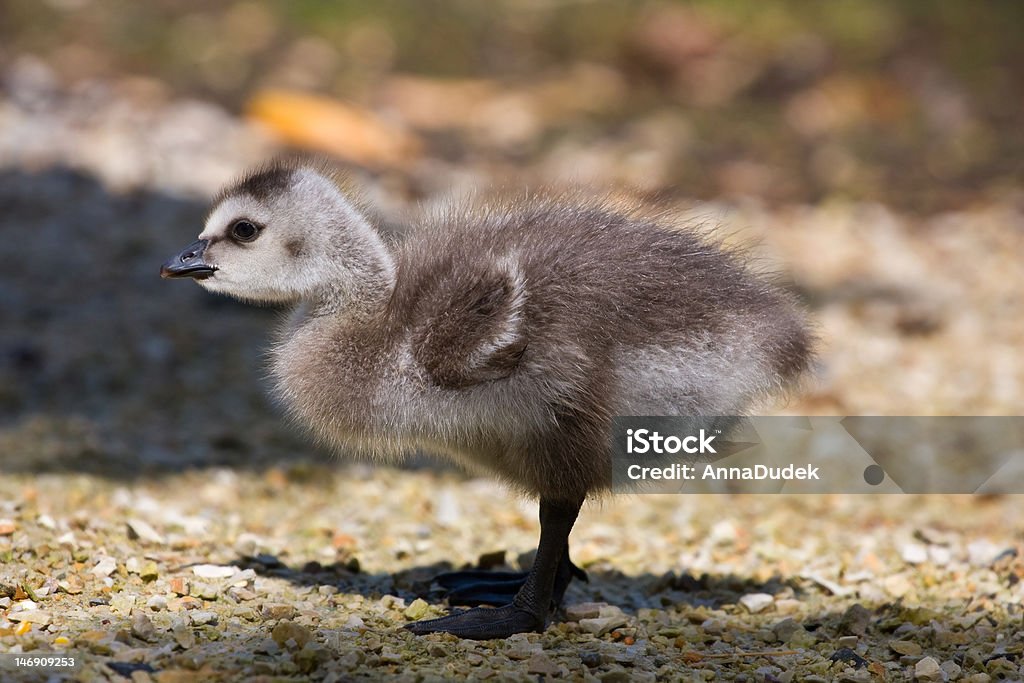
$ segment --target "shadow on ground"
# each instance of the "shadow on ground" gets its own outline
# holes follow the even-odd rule
[[[192,282],[161,280],[158,267],[200,232],[207,206],[200,201],[151,191],[115,194],[90,177],[69,169],[52,169],[35,174],[14,170],[0,171],[0,416],[0,473],[85,472],[116,479],[158,475],[195,467],[261,468],[330,459],[276,410],[268,396],[264,354],[283,312],[249,306],[205,292]],[[423,467],[423,459],[413,459],[412,467]]]
[[[248,307],[203,292],[192,282],[164,281],[158,277],[159,265],[200,232],[205,206],[193,200],[151,192],[114,195],[92,178],[73,171],[58,169],[35,174],[9,170],[0,173],[0,261],[4,264],[0,288],[0,469],[8,472],[78,470],[119,478],[205,465],[255,466],[266,462],[318,456],[273,413],[260,379],[262,354],[279,313]]]
[[[664,608],[676,605],[717,609],[738,602],[742,596],[752,593],[778,594],[788,587],[797,597],[804,592],[800,581],[776,576],[766,581],[758,581],[749,577],[704,574],[696,576],[671,572],[661,575],[647,573],[631,577],[619,571],[590,569],[586,583],[575,579],[565,601],[616,601],[624,584],[630,586],[633,608]],[[342,592],[378,599],[387,593],[409,599],[422,598],[433,604],[443,603],[445,592],[432,581],[439,574],[455,570],[481,569],[473,565],[454,566],[448,562],[417,566],[391,574],[363,575],[349,563],[341,562],[324,565],[314,561],[298,567],[288,566],[272,555],[242,556],[230,563],[243,569],[253,569],[258,575],[286,580],[299,587],[335,586]],[[516,567],[504,565],[486,568],[495,571],[518,571]],[[519,564],[526,568],[529,558],[525,556]]]

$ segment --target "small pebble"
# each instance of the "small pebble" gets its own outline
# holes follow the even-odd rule
[[[915,680],[938,682],[944,680],[944,674],[938,662],[930,656],[926,656],[916,663],[914,670],[914,674]]]
[[[412,620],[418,620],[426,616],[429,611],[429,604],[421,598],[417,598],[405,609],[403,613],[406,618]]]
[[[163,611],[167,609],[167,599],[161,595],[154,595],[149,598],[146,603],[147,608],[154,611]]]
[[[566,619],[570,621],[579,621],[583,619],[590,619],[598,617],[601,609],[608,606],[607,603],[597,602],[586,602],[584,603],[577,603],[564,608]]]
[[[112,610],[122,615],[129,616],[133,610],[137,599],[135,595],[124,592],[111,596],[109,603]]]
[[[264,604],[260,611],[260,616],[265,620],[286,620],[294,618],[297,613],[296,608],[290,604]]]
[[[262,539],[254,534],[247,532],[242,532],[237,538],[234,545],[234,549],[241,555],[245,557],[251,557],[256,555],[260,550],[263,545]]]
[[[541,643],[531,641],[527,634],[516,634],[506,639],[507,648],[504,652],[505,656],[511,659],[524,661],[530,659],[533,655],[542,651],[543,647]]]
[[[215,625],[218,621],[218,616],[215,612],[208,610],[195,610],[190,612],[190,617],[192,624],[197,626],[202,625]]]
[[[281,647],[271,638],[265,638],[258,642],[253,649],[258,654],[263,654],[276,655],[281,652]]]
[[[992,564],[995,559],[1003,551],[1004,547],[994,543],[987,539],[978,539],[971,542],[967,545],[968,558],[970,563],[977,567],[986,567]]]
[[[628,617],[623,614],[610,616],[582,619],[579,622],[580,627],[587,632],[599,636],[609,632],[628,623]]]
[[[312,640],[313,636],[312,632],[307,628],[301,625],[291,621],[282,621],[277,624],[271,632],[271,636],[274,642],[281,647],[295,650],[300,648]]]
[[[106,577],[113,573],[117,568],[117,563],[113,558],[107,557],[102,557],[89,572],[99,577]]]
[[[883,586],[886,592],[891,596],[895,598],[900,598],[906,596],[914,590],[914,585],[906,575],[899,574],[886,577],[883,581]]]
[[[219,595],[219,588],[209,583],[201,582],[197,582],[191,587],[190,594],[202,599],[212,601],[217,599]]]
[[[234,586],[228,590],[228,594],[236,600],[241,602],[254,600],[257,596],[255,592],[246,588]]]
[[[848,635],[861,636],[865,634],[870,623],[872,615],[870,611],[858,603],[847,608],[840,620],[839,627],[840,634]]]
[[[179,601],[180,608],[187,610],[193,610],[201,608],[203,606],[203,602],[197,598],[192,596],[183,596]]]
[[[154,642],[157,638],[157,632],[151,620],[143,612],[137,611],[132,615],[131,626],[131,634],[140,639],[147,642]]]
[[[929,556],[931,560],[936,566],[941,567],[948,566],[952,561],[953,557],[952,552],[949,548],[940,546],[933,546],[929,548]]]
[[[900,549],[900,555],[904,562],[908,564],[915,565],[923,563],[928,560],[928,551],[926,547],[920,544],[914,543],[906,543]]]
[[[556,677],[560,675],[561,669],[550,657],[542,653],[536,653],[527,662],[527,673],[541,675]]]
[[[724,545],[733,543],[739,537],[739,532],[735,524],[731,520],[723,519],[714,523],[708,533],[708,540],[715,545]]]
[[[194,646],[196,642],[195,634],[189,626],[182,621],[173,627],[171,631],[172,636],[180,648],[187,650]]]
[[[739,601],[751,614],[760,613],[772,605],[774,601],[774,596],[766,593],[753,593],[742,596]]]
[[[230,566],[224,566],[208,564],[200,564],[192,567],[192,571],[197,577],[210,579],[213,578],[227,578],[231,577],[240,571],[238,567]]]
[[[801,601],[790,598],[775,599],[775,610],[779,615],[794,614],[800,611],[802,605]]]
[[[35,609],[20,611],[12,611],[7,614],[7,619],[14,622],[30,623],[42,626],[50,624],[52,618],[51,613]]]
[[[784,643],[788,641],[794,633],[804,630],[802,625],[791,618],[786,618],[774,625],[772,629],[775,638]]]
[[[947,660],[941,664],[940,668],[941,668],[947,680],[956,680],[960,678],[962,674],[962,668],[955,662],[951,660]]]
[[[305,644],[294,656],[294,660],[301,670],[305,673],[309,673],[332,658],[332,654],[329,650],[319,643],[312,641]]]
[[[131,539],[136,539],[148,542],[154,544],[165,544],[163,536],[156,531],[150,524],[140,519],[132,518],[127,521],[128,537]]]
[[[725,629],[725,625],[723,621],[714,618],[710,618],[701,623],[701,627],[704,632],[710,634],[717,634],[722,633]]]

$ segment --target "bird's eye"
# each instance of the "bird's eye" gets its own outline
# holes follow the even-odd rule
[[[231,235],[233,239],[242,242],[250,242],[256,239],[260,232],[258,227],[252,222],[245,220],[237,220],[231,227]]]

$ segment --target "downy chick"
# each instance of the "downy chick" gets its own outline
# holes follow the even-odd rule
[[[749,271],[736,257],[685,230],[671,230],[610,204],[559,198],[522,198],[452,204],[415,227],[401,245],[389,247],[324,166],[279,161],[252,172],[217,196],[198,240],[162,266],[163,277],[191,277],[206,289],[249,301],[295,305],[298,312],[271,354],[277,393],[292,414],[324,440],[342,450],[394,461],[418,448],[495,475],[515,489],[540,500],[541,537],[533,568],[522,575],[463,572],[440,577],[453,603],[506,603],[495,609],[478,608],[408,625],[416,633],[443,631],[483,640],[544,628],[552,605],[558,603],[573,577],[586,577],[569,559],[568,536],[584,500],[610,487],[610,424],[614,415],[737,415],[793,382],[810,364],[810,339],[803,317],[787,295]]]

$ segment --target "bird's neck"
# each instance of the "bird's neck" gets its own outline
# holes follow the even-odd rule
[[[381,239],[373,229],[369,227],[356,243],[347,244],[344,250],[330,259],[330,271],[304,299],[313,316],[342,316],[356,322],[378,317],[384,310],[394,291],[396,279],[396,270],[394,259]]]

